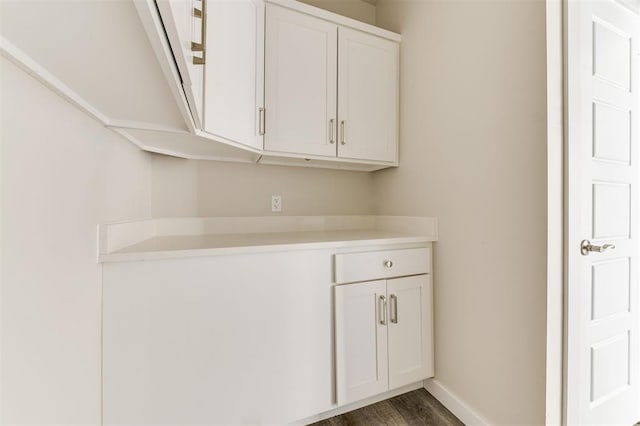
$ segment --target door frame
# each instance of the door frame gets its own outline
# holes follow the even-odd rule
[[[547,280],[546,345],[545,408],[545,421],[547,425],[562,425],[564,409],[564,322],[565,266],[566,262],[565,243],[565,197],[567,193],[565,171],[565,107],[565,37],[564,10],[567,0],[546,0],[547,100]]]

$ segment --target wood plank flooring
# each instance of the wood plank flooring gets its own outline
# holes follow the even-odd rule
[[[324,420],[313,424],[313,426],[404,426],[464,426],[464,424],[459,420],[423,388],[414,391],[347,413]]]

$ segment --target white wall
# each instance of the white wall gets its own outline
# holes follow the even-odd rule
[[[345,16],[374,25],[376,21],[376,6],[362,0],[299,0],[299,1]]]
[[[96,225],[101,222],[150,217],[151,211],[151,158],[67,103],[6,60],[1,58],[2,113],[0,117],[2,197],[1,339],[0,370],[3,409],[0,420],[4,424],[100,424],[100,364],[101,268],[96,262]]]
[[[199,193],[198,188],[198,161],[189,160],[161,155],[151,154],[152,158],[152,217],[193,217],[198,216]]]
[[[308,168],[187,160],[153,154],[153,186],[152,209],[154,217],[202,216],[207,217],[287,215],[339,215],[372,214],[374,208],[373,175],[366,173]],[[271,213],[271,195],[282,195],[282,213]]]
[[[374,208],[373,177],[367,173],[307,168],[209,162],[200,162],[198,176],[199,216],[262,216],[271,215],[271,196],[275,194],[282,196],[282,215],[338,215],[371,214]]]
[[[546,109],[545,2],[536,0],[462,1],[438,1],[378,0],[377,24],[403,34],[401,53],[401,167],[374,173],[377,214],[425,215],[439,217],[439,239],[434,252],[436,380],[493,425],[543,424],[545,419],[546,215]]]

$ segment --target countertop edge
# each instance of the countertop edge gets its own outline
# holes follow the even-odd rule
[[[387,245],[434,242],[438,240],[438,219],[430,217],[367,215],[350,215],[346,216],[269,216],[247,217],[187,217],[143,219],[99,225],[97,262],[101,263],[209,256],[214,255],[248,254],[295,250],[309,250],[327,248],[348,248],[366,245]],[[395,233],[399,236],[343,239],[339,234],[334,240],[326,241],[262,242],[237,244],[231,243],[227,246],[170,248],[155,250],[147,248],[126,252],[127,249],[157,237],[184,237],[227,236],[231,234],[299,233],[315,231],[326,232],[355,231],[386,232]]]
[[[98,259],[100,263],[106,263],[176,259],[211,256],[242,255],[246,254],[269,253],[297,250],[311,250],[355,248],[369,246],[389,246],[413,244],[422,244],[434,242],[435,239],[425,236],[403,236],[387,238],[327,241],[317,242],[291,243],[284,243],[248,246],[207,248],[154,251],[144,251],[133,253],[123,253],[101,254]]]

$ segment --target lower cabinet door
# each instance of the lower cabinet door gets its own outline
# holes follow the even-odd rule
[[[335,286],[336,354],[337,404],[341,405],[369,397],[387,391],[388,387],[387,338],[387,325],[388,319],[386,293],[386,281],[380,280],[339,286]]]
[[[394,279],[335,286],[336,367],[337,403],[343,405],[423,380],[434,375],[433,348],[432,285],[431,275],[425,274]]]
[[[388,343],[388,358],[389,390],[394,389],[433,376],[434,372],[433,357],[433,350],[432,288],[431,275],[418,275],[388,280],[387,287],[389,310]]]

